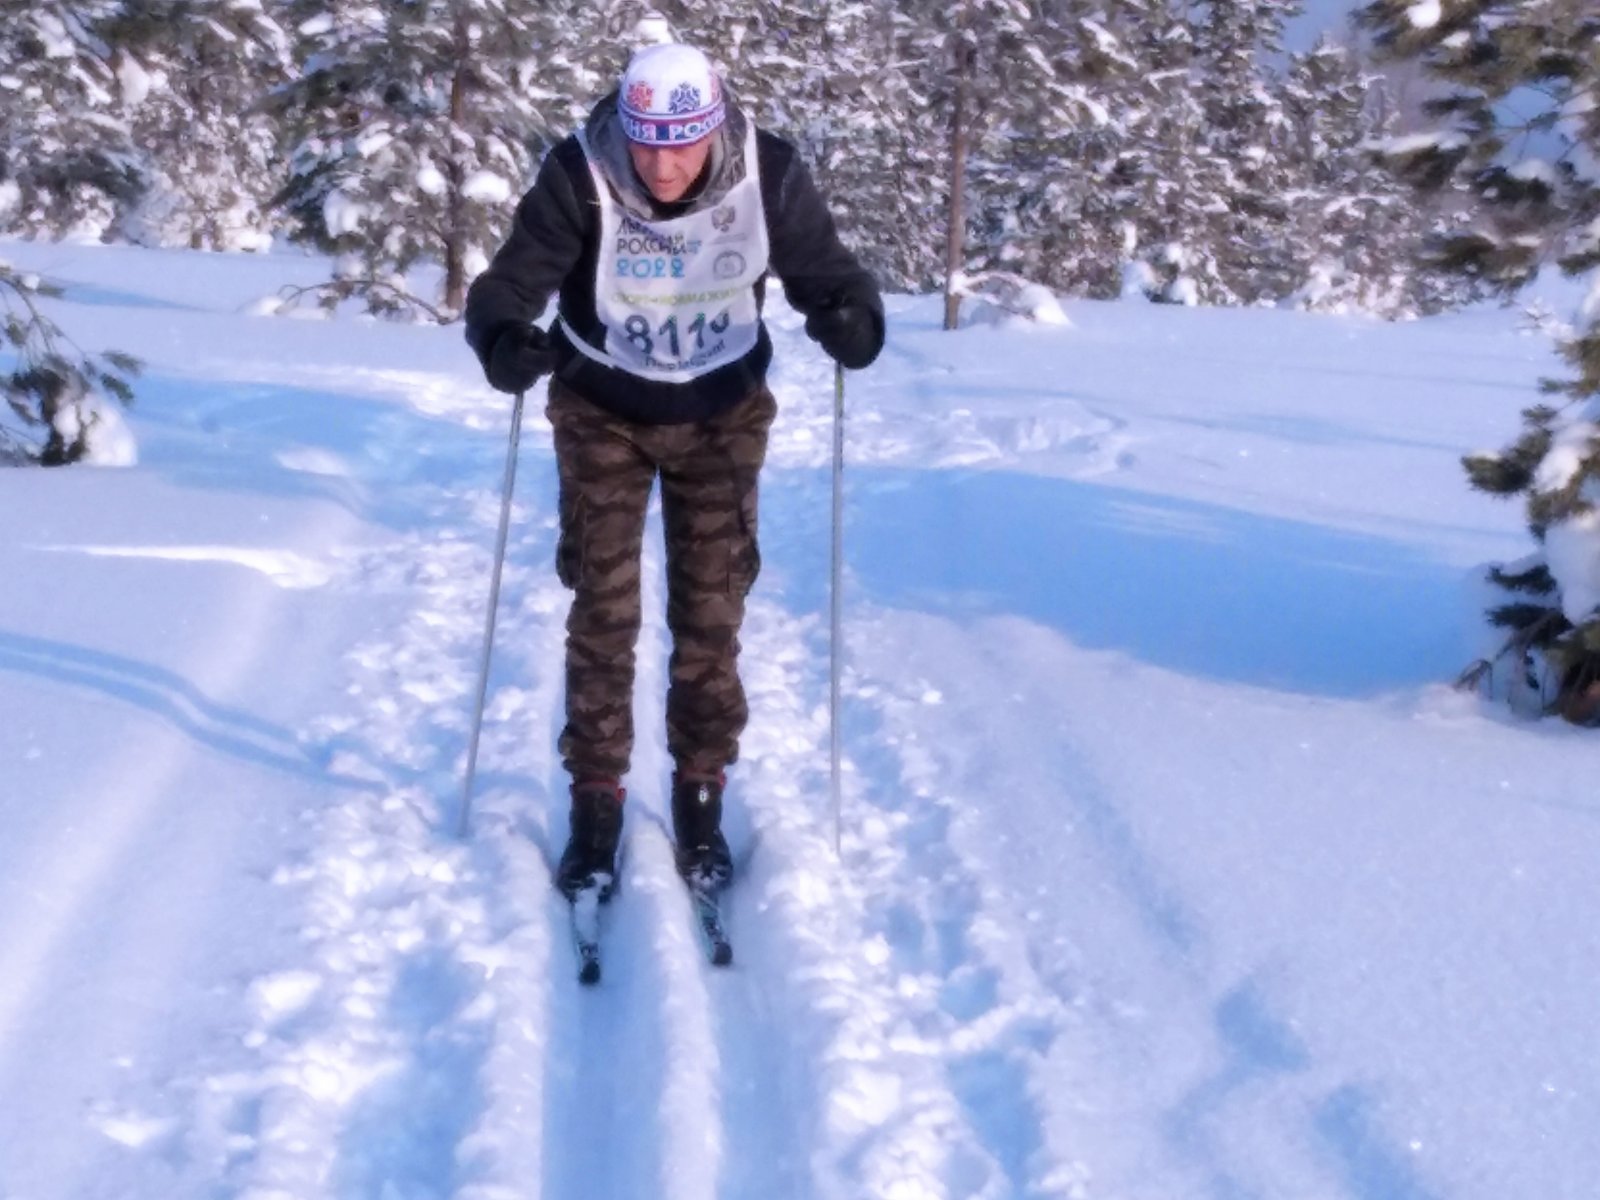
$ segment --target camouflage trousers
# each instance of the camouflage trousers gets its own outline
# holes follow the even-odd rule
[[[641,555],[646,511],[654,480],[660,480],[667,575],[667,622],[672,639],[666,712],[668,748],[680,772],[712,777],[734,761],[749,709],[736,666],[746,596],[759,571],[757,482],[777,404],[765,386],[706,423],[642,426],[613,416],[552,380],[547,411],[553,430],[559,477],[558,576],[574,593],[567,626],[565,726],[558,745],[572,779],[620,778],[628,771],[634,736],[632,705],[637,637],[641,626]]]

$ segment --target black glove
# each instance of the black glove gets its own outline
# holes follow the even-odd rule
[[[882,319],[876,312],[864,305],[846,300],[833,306],[816,310],[807,317],[805,327],[807,334],[821,345],[828,354],[847,369],[860,369],[872,364],[883,346],[884,336]]]
[[[501,392],[514,393],[526,391],[542,376],[553,371],[556,365],[556,354],[545,331],[535,326],[514,326],[500,333],[493,344],[484,372],[490,385]]]

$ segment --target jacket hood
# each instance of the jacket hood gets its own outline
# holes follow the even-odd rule
[[[644,219],[660,220],[659,207],[633,169],[618,111],[619,93],[614,90],[595,105],[584,124],[585,138],[613,194],[625,209]],[[712,141],[705,186],[684,206],[683,213],[695,212],[715,205],[745,177],[746,166],[743,148],[747,131],[747,120],[736,100],[723,84],[727,115],[723,125],[710,135]]]

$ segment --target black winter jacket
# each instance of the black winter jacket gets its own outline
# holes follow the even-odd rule
[[[525,327],[543,312],[552,294],[558,294],[562,322],[595,345],[603,345],[605,332],[596,314],[594,290],[599,249],[599,210],[593,176],[576,136],[559,143],[545,158],[532,189],[521,199],[509,238],[470,289],[465,313],[466,337],[482,363],[487,363],[496,339],[508,329]],[[872,313],[881,345],[884,325],[882,301],[876,284],[838,239],[833,220],[793,145],[774,134],[757,131],[757,160],[769,242],[769,269],[781,278],[790,303],[804,315],[848,302]],[[597,362],[574,348],[561,324],[551,334],[558,361],[556,376],[574,391],[611,413],[642,424],[664,424],[703,421],[744,398],[764,382],[773,347],[763,325],[757,345],[744,357],[684,384],[646,380]],[[713,190],[681,205],[654,208],[657,219],[678,216],[717,199]],[[606,118],[610,97],[591,116],[590,130]],[[763,299],[764,286],[757,284],[757,303]],[[638,203],[637,197],[619,197],[619,201]]]

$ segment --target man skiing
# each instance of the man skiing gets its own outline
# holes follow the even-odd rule
[[[652,484],[660,478],[672,647],[666,710],[668,748],[675,762],[670,802],[679,871],[692,888],[712,893],[728,881],[733,865],[720,825],[727,767],[734,763],[748,708],[736,665],[746,595],[758,574],[757,482],[776,405],[765,383],[772,347],[761,317],[766,273],[775,271],[813,339],[846,368],[869,366],[884,344],[884,314],[877,285],[838,240],[833,221],[792,144],[753,126],[699,50],[673,43],[642,50],[629,63],[618,90],[600,101],[579,131],[553,148],[518,208],[510,236],[468,294],[465,333],[493,387],[514,394],[550,374],[548,405],[559,475],[558,576],[573,592],[566,646],[566,722],[558,744],[571,780],[570,838],[557,869],[557,885],[571,899],[590,888],[606,899],[612,891],[633,737],[632,704],[644,518]],[[558,317],[549,334],[530,323],[557,294]]]

